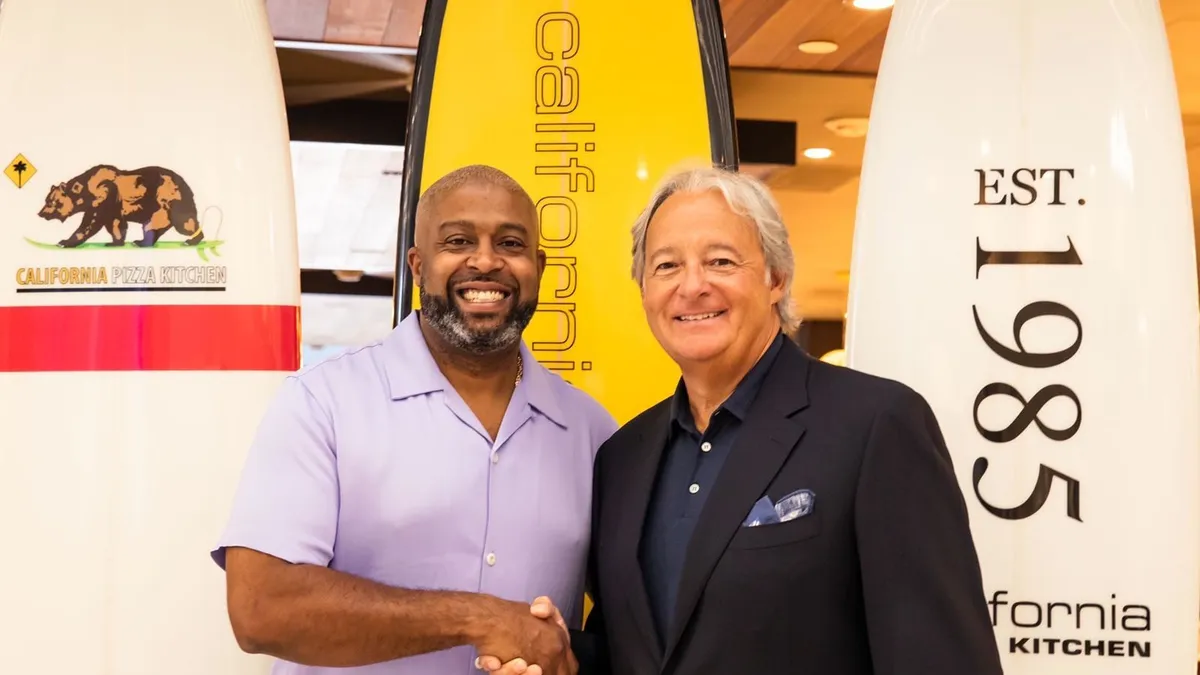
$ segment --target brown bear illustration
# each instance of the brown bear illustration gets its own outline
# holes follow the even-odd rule
[[[180,176],[171,170],[158,167],[146,167],[131,171],[124,171],[108,165],[98,165],[75,177],[50,189],[39,215],[44,219],[63,221],[77,213],[83,213],[82,222],[72,235],[57,244],[62,247],[72,248],[83,244],[105,228],[113,240],[107,246],[124,246],[128,222],[143,224],[143,238],[135,243],[143,247],[153,246],[166,231],[172,228],[186,237],[185,245],[196,245],[204,239],[192,190]]]

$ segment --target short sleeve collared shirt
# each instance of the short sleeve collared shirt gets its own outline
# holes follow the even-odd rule
[[[494,442],[436,365],[420,332],[418,313],[412,313],[382,342],[325,361],[286,379],[261,424],[246,461],[229,522],[212,557],[223,567],[225,546],[248,547],[292,562],[320,565],[396,587],[472,591],[528,603],[541,594],[550,596],[573,628],[581,622],[583,584],[589,535],[593,460],[598,447],[617,429],[614,419],[597,402],[539,364],[523,344],[524,374],[515,391]],[[277,662],[274,675],[468,675],[475,672],[473,648],[459,648],[355,669],[327,669]]]

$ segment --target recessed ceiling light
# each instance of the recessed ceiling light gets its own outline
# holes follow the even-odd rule
[[[827,148],[808,148],[803,151],[804,156],[811,159],[826,159],[832,156],[832,151]]]
[[[838,44],[831,41],[815,40],[801,43],[798,47],[799,51],[808,54],[827,54],[835,52],[838,48]]]
[[[894,0],[852,0],[851,4],[858,9],[871,10],[881,10],[894,6]]]
[[[860,138],[865,136],[867,132],[869,119],[865,117],[842,117],[827,120],[824,124],[825,127],[837,136],[847,138]]]

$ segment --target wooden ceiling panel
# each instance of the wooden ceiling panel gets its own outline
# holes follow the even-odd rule
[[[791,0],[764,2],[749,0],[721,0],[731,67],[838,72],[876,73],[891,11],[860,11],[842,0]],[[799,43],[814,40],[831,41],[839,44],[839,49],[831,54],[815,56],[798,51]]]
[[[836,24],[842,14],[837,2],[789,0],[780,10],[760,20],[758,29],[742,44],[730,46],[730,59],[732,67],[776,68],[794,53],[798,53],[797,46],[803,39],[835,40],[839,31]],[[821,35],[821,38],[803,38],[807,35]]]
[[[851,73],[862,73],[877,74],[882,56],[887,30],[886,23],[883,29],[876,31],[869,41],[861,46],[853,55],[848,55],[841,65],[841,71]]]
[[[722,19],[728,51],[731,55],[749,41],[762,27],[765,22],[790,0],[720,0]]]
[[[860,11],[842,0],[720,0],[731,67],[746,68],[872,73],[876,72],[890,11]],[[266,0],[272,27],[277,38],[284,39],[416,48],[426,0]],[[838,51],[827,55],[806,55],[797,49],[799,43],[810,40],[828,40],[839,44]]]
[[[382,44],[393,8],[393,0],[330,0],[324,40],[328,42],[378,45]]]
[[[378,45],[416,49],[426,0],[266,0],[269,19],[274,36],[278,39],[365,45]]]
[[[425,0],[394,0],[393,7],[386,32],[383,38],[383,43],[388,46],[416,48],[418,43],[425,5]]]
[[[270,25],[275,39],[309,41],[324,41],[327,14],[330,0],[266,0],[266,6]]]
[[[778,67],[790,70],[805,70],[876,73],[882,53],[882,47],[891,13],[852,11],[847,15],[840,16],[830,25],[837,36],[832,38],[819,38],[817,33],[801,33],[785,59],[778,63]],[[836,52],[825,55],[814,55],[801,52],[797,47],[802,41],[826,39],[836,42],[839,46]]]

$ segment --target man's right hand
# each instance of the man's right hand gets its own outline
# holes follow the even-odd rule
[[[562,620],[547,598],[539,598],[533,606],[497,599],[489,609],[488,616],[481,621],[479,633],[473,642],[484,670],[495,671],[502,662],[504,671],[512,669],[515,674],[523,671],[529,675],[575,675],[578,667],[570,646],[570,637]],[[528,671],[519,667],[529,663]]]

